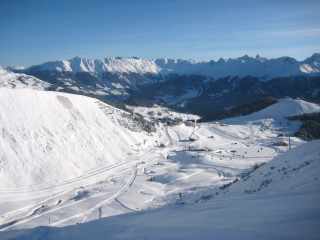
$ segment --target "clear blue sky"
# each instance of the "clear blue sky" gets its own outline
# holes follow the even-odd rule
[[[201,61],[217,60],[221,57],[226,58],[240,57],[246,54],[253,57],[257,54],[263,57],[274,58],[285,56],[289,56],[301,61],[315,53],[320,51],[320,0],[305,0],[301,1],[291,0],[246,1],[242,0],[231,1],[225,0],[199,0],[195,1],[181,0],[156,0],[128,0],[97,1],[49,0],[0,0],[0,66],[29,66],[53,60],[66,60],[76,56],[92,59],[101,59],[112,56],[123,56],[128,57],[135,56],[145,59],[162,58],[183,59]]]

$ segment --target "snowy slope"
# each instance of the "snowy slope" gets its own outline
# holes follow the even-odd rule
[[[99,105],[95,99],[75,95],[52,92],[44,92],[24,89],[14,90],[1,88],[0,116],[1,122],[1,165],[0,188],[15,187],[23,187],[47,184],[77,177],[95,168],[122,161],[122,159],[133,151],[132,146],[141,140],[139,133],[134,133],[125,128],[116,120],[121,118],[121,111],[110,106]],[[123,122],[129,126],[130,122],[126,123],[124,118]]]
[[[265,118],[269,116],[276,117],[282,117],[286,116],[299,114],[316,112],[320,112],[320,105],[308,102],[302,100],[286,99],[279,99],[277,103],[270,106],[258,112],[252,114],[251,117],[256,117]]]
[[[152,107],[146,108],[147,107],[128,106],[126,107],[137,113],[141,114],[145,118],[150,120],[159,119],[171,119],[173,120],[178,119],[186,121],[186,120],[190,120],[199,119],[200,117],[196,115],[180,113],[161,106],[156,105]]]
[[[15,88],[19,89],[22,88],[26,88],[38,90],[46,90],[52,84],[43,81],[31,76],[23,74],[19,74],[15,73],[12,72],[7,69],[3,68],[0,65],[0,87],[9,88]]]
[[[301,114],[305,113],[320,112],[320,105],[301,100],[287,99],[279,99],[278,102],[258,112],[253,113],[249,115],[235,118],[230,118],[222,120],[221,122],[230,123],[234,124],[241,123],[248,121],[252,121],[264,119],[273,119],[279,121],[288,122],[283,118],[286,116]]]
[[[287,146],[273,145],[277,141],[288,141],[288,137],[278,137],[279,129],[286,134],[299,129],[301,122],[294,122],[288,126],[282,115],[301,113],[318,109],[318,105],[292,100],[281,100],[274,108],[249,115],[247,119],[237,118],[228,120],[230,125],[203,123],[190,126],[183,124],[166,127],[159,123],[157,132],[150,134],[141,131],[121,111],[86,97],[55,92],[44,92],[25,89],[1,89],[1,140],[0,238],[35,239],[47,238],[58,239],[157,239],[212,239],[212,236],[225,239],[314,239],[318,236],[319,214],[319,141],[308,143],[299,138],[291,137],[292,150]],[[196,116],[178,115],[156,107],[152,111],[187,119]],[[151,109],[135,108],[137,112],[147,115]],[[244,178],[223,189],[219,187],[242,177]],[[267,163],[248,175],[256,164]],[[166,147],[160,147],[162,142]]]
[[[111,217],[77,225],[60,228],[48,227],[39,227],[32,229],[25,229],[3,232],[0,235],[5,239],[12,237],[16,239],[107,239],[255,239],[318,239],[320,232],[319,226],[320,222],[320,207],[319,203],[320,191],[320,156],[320,140],[304,144],[279,156],[250,174],[250,176],[242,179],[223,190],[208,191],[200,198],[199,193],[184,195],[180,201],[183,205],[168,206],[149,211],[134,213]],[[195,202],[196,196],[200,201]]]
[[[25,69],[11,67],[12,71],[19,73],[22,72],[63,88],[70,88],[77,91],[102,96],[112,101],[124,100],[130,98],[143,98],[152,100],[159,104],[171,106],[175,109],[203,116],[214,114],[234,106],[234,102],[241,104],[260,98],[269,96],[278,97],[288,96],[308,99],[318,102],[319,98],[320,54],[315,53],[304,61],[300,61],[287,57],[275,59],[268,59],[258,56],[254,58],[247,56],[231,59],[222,59],[218,61],[202,62],[196,62],[192,60],[155,59],[151,60],[145,60],[137,58],[111,57],[100,60],[85,59],[77,57],[68,60],[48,62]]]
[[[136,73],[143,74],[148,73],[165,75],[170,73],[204,75],[217,79],[222,77],[233,76],[244,77],[248,75],[261,78],[266,81],[277,77],[287,77],[299,75],[318,76],[320,73],[320,54],[316,53],[303,61],[299,62],[292,58],[286,57],[275,59],[270,59],[263,58],[258,55],[254,58],[245,55],[245,56],[233,59],[221,59],[217,62],[196,62],[192,60],[184,60],[160,59],[146,60],[135,58],[124,58],[126,57],[116,58],[111,57],[101,60],[93,60],[76,57],[72,59],[63,61],[53,61],[44,63],[40,65],[33,66],[23,71],[27,71],[33,68],[37,68],[41,71],[66,71],[73,72],[74,76],[78,72],[89,72],[96,76],[101,77],[104,72],[121,73]]]
[[[292,58],[288,57],[284,57],[276,59],[271,59],[261,58],[258,54],[255,59],[246,55],[242,57],[238,58],[225,60],[221,59],[217,62],[211,65],[213,66],[202,71],[204,75],[208,75],[213,77],[216,79],[221,77],[232,76],[238,76],[241,78],[249,75],[252,76],[261,78],[265,80],[269,80],[278,77],[288,77],[298,75],[319,75],[320,71],[319,65],[320,59],[320,54],[314,54],[313,56],[303,61],[299,62]]]
[[[10,66],[6,68],[9,70],[12,71],[22,71],[26,68],[22,66]]]
[[[110,57],[102,60],[98,60],[84,59],[77,57],[66,61],[55,61],[47,62],[37,66],[42,71],[71,71],[75,74],[78,72],[89,72],[95,75],[100,76],[102,72],[108,71],[109,72],[134,72],[143,74],[148,72],[155,73],[159,72],[160,68],[153,63],[153,61],[144,60],[140,59],[128,58],[119,58],[121,59]],[[35,67],[34,65],[30,68]]]

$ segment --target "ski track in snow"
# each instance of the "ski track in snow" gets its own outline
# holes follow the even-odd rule
[[[193,128],[183,125],[171,127],[164,127],[155,134],[160,137],[151,137],[152,141],[162,142],[166,141],[166,148],[161,148],[152,144],[147,147],[139,146],[136,150],[121,161],[105,165],[74,178],[40,186],[16,188],[0,188],[1,202],[7,203],[13,198],[24,203],[12,210],[1,209],[0,224],[0,232],[12,229],[26,228],[49,224],[48,219],[50,218],[52,226],[64,226],[87,222],[96,219],[121,213],[136,211],[154,206],[160,206],[175,202],[178,198],[178,193],[187,193],[197,188],[201,189],[218,186],[233,180],[245,172],[250,171],[255,162],[259,163],[269,161],[274,157],[286,151],[289,147],[281,147],[270,144],[271,140],[279,140],[274,129],[280,127],[275,123],[270,130],[262,131],[267,124],[262,121],[258,123],[247,122],[243,128],[241,124],[231,126],[218,126],[212,123],[196,124]],[[297,146],[305,142],[294,137],[293,144]],[[197,151],[188,150],[185,144],[196,147]],[[201,147],[212,150],[208,151],[199,151]],[[195,143],[188,140],[191,137],[196,139]],[[156,179],[150,181],[150,177]]]
[[[83,223],[87,215],[97,210],[103,206],[113,201],[116,201],[126,208],[132,211],[132,209],[126,206],[117,199],[131,188],[137,174],[138,169],[150,164],[159,159],[159,157],[155,157],[148,160],[147,164],[140,164],[142,163],[141,159],[148,156],[149,150],[136,157],[140,160],[119,163],[99,169],[91,173],[87,174],[63,183],[46,186],[39,190],[31,189],[32,190],[25,189],[21,191],[14,190],[4,191],[0,191],[1,194],[8,193],[16,195],[21,194],[27,194],[31,193],[37,196],[43,191],[45,191],[44,195],[52,195],[48,198],[31,206],[29,206],[4,214],[0,218],[13,216],[17,213],[26,212],[26,216],[19,219],[14,223],[9,226],[0,228],[0,232],[16,226],[56,211],[87,201],[88,199],[106,195],[106,193],[97,194],[65,205],[45,212],[41,214],[35,214],[31,213],[38,207],[45,204],[52,199],[77,189],[81,186],[85,186],[93,184],[106,179],[112,176],[118,175],[124,172],[128,171],[128,167],[132,167],[132,173],[123,187],[110,197],[84,212],[74,215],[51,224],[51,226],[56,226],[70,220],[84,216]],[[51,194],[52,188],[55,187],[55,194]],[[60,190],[66,188],[69,189],[62,191]],[[46,192],[50,190],[50,194]],[[137,167],[139,163],[141,166]]]

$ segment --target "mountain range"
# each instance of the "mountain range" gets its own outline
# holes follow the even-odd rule
[[[145,60],[134,57],[111,57],[101,60],[84,59],[77,57],[64,61],[52,61],[26,68],[20,67],[8,67],[7,69],[17,73],[22,73],[33,76],[58,87],[69,88],[82,92],[99,95],[112,101],[116,101],[139,97],[152,100],[159,104],[167,105],[174,109],[204,116],[213,114],[230,108],[236,105],[264,97],[295,97],[304,98],[316,101],[320,101],[320,54],[316,53],[302,62],[289,57],[283,57],[275,59],[262,58],[258,55],[254,58],[247,56],[231,59],[220,59],[216,62],[212,60],[208,62],[198,62],[191,60],[156,59],[150,60]]]
[[[58,62],[46,63],[26,69],[20,67],[0,68],[0,123],[0,239],[216,239],[318,239],[320,220],[319,198],[320,194],[320,140],[310,141],[320,136],[319,117],[320,105],[299,99],[284,99],[268,97],[293,96],[319,99],[319,55],[315,54],[309,60],[299,62],[292,60],[291,69],[280,59],[275,59],[277,65],[264,70],[270,75],[256,75],[252,73],[259,57],[245,61],[246,57],[218,63],[212,62],[215,67],[225,64],[227,76],[198,73],[194,70],[211,63],[174,60],[156,60],[148,61],[135,58],[114,58],[111,65],[92,60],[78,59]],[[173,108],[209,115],[221,109],[237,106],[219,114],[217,118],[207,118],[180,112],[155,104],[155,102],[169,105]],[[234,61],[252,66],[232,72],[231,66]],[[240,105],[243,102],[261,96],[265,98]],[[185,67],[185,73],[181,72],[183,62],[190,62]],[[127,99],[113,103],[105,98],[113,100]],[[264,59],[266,65],[270,60]]]

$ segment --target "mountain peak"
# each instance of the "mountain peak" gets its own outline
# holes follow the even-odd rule
[[[79,60],[83,58],[76,56],[75,57],[70,60]]]
[[[142,74],[151,73],[164,75],[173,73],[180,74],[199,74],[209,76],[215,79],[232,75],[233,76],[243,77],[248,75],[263,78],[264,82],[276,77],[286,77],[309,74],[318,76],[320,72],[320,54],[316,53],[305,60],[300,62],[290,57],[283,57],[269,60],[258,55],[254,58],[247,55],[237,58],[233,58],[225,59],[221,57],[217,62],[213,61],[207,62],[197,62],[192,60],[172,59],[161,59],[145,60],[135,57],[110,57],[103,60],[94,60],[81,58],[77,56],[71,59],[64,61],[58,61],[48,62],[35,66],[39,71],[57,71],[62,72],[64,71],[73,72],[74,76],[78,72],[88,72],[96,76],[101,76],[106,72],[121,73],[137,73]],[[8,69],[14,72],[22,72],[27,73],[29,69],[24,69],[20,67],[9,67]]]
[[[226,62],[224,61],[226,60],[221,57],[218,61],[218,63],[219,63]]]
[[[10,66],[5,69],[7,69],[11,71],[18,72],[20,72],[24,70],[25,69],[27,69],[25,67],[21,66]]]
[[[320,53],[314,53],[312,56],[304,60],[304,62],[308,62],[308,63],[312,62],[316,60],[319,60],[320,58]]]

